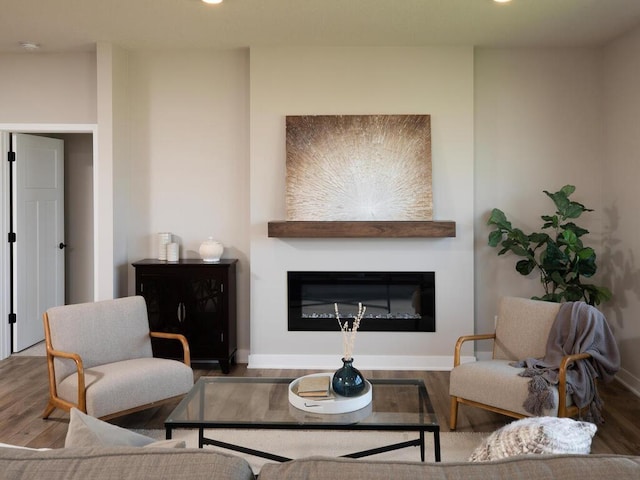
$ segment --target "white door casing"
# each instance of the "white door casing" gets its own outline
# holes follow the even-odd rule
[[[13,326],[13,351],[20,351],[44,339],[42,314],[48,307],[64,304],[64,248],[60,248],[64,243],[64,144],[62,140],[23,134],[13,134],[13,149],[16,159],[13,179],[14,217],[16,240],[14,244],[13,299],[16,322]]]

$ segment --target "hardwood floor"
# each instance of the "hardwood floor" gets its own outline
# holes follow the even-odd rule
[[[69,415],[57,409],[47,421],[40,418],[47,401],[48,383],[45,357],[13,356],[0,362],[0,442],[23,446],[59,448],[63,446],[68,424]],[[592,453],[611,453],[640,455],[640,399],[615,380],[607,385],[600,385],[600,393],[605,405],[605,424],[600,425],[592,445]],[[449,372],[389,371],[362,371],[366,378],[387,378],[391,377],[420,378],[424,380],[443,432],[448,431],[449,401],[448,390]],[[491,432],[511,421],[509,417],[466,406],[460,406],[458,431]],[[163,422],[175,406],[177,402],[111,420],[113,423],[128,428],[163,428]],[[300,370],[269,370],[247,369],[246,364],[233,365],[230,375],[264,377],[270,376],[295,377],[313,372]],[[219,369],[209,370],[195,370],[195,377],[223,375]]]

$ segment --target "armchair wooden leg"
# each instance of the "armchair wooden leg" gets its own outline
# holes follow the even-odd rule
[[[455,430],[457,426],[458,404],[457,398],[455,396],[451,396],[450,415],[449,424],[450,430]]]
[[[49,402],[46,407],[42,415],[43,420],[44,419],[48,419],[48,418],[52,412],[56,409],[56,406]]]

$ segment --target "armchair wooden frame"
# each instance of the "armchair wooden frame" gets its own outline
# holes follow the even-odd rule
[[[49,381],[49,400],[41,417],[46,420],[57,407],[67,412],[73,407],[87,414],[86,405],[86,392],[84,368],[82,358],[77,353],[55,350],[52,345],[49,320],[46,311],[43,316],[46,352]],[[55,364],[54,359],[57,357],[73,360],[76,366],[76,370],[78,375],[78,403],[76,404],[63,399],[58,396],[55,373]],[[184,335],[164,332],[149,332],[150,337],[155,338],[159,338],[179,341],[182,345],[183,349],[183,361],[187,366],[191,366],[190,351],[188,341]],[[148,408],[152,406],[172,401],[181,396],[169,398],[150,404],[143,405],[130,409],[101,417],[102,420],[106,420]]]
[[[572,417],[578,415],[581,410],[575,405],[567,406],[566,387],[566,376],[567,370],[571,364],[579,360],[591,358],[591,355],[587,353],[581,353],[564,356],[559,367],[558,400],[558,417]],[[450,403],[450,413],[449,426],[451,430],[456,430],[457,424],[458,408],[459,404],[463,404],[484,409],[490,411],[518,419],[525,418],[525,415],[515,412],[484,404],[478,402],[455,396],[451,396]],[[466,341],[492,340],[496,340],[496,333],[490,334],[480,334],[464,336],[460,337],[456,342],[454,354],[454,368],[460,365],[461,351],[462,346]]]

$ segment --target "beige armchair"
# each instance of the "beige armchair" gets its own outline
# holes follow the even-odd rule
[[[47,361],[49,377],[49,400],[42,417],[47,419],[56,407],[67,411],[74,407],[96,418],[107,419],[153,406],[161,402],[172,400],[188,392],[193,385],[193,372],[190,366],[190,354],[187,339],[183,335],[149,331],[146,304],[141,296],[49,308],[43,315]],[[182,343],[184,352],[184,362],[168,359],[154,358],[152,354],[151,337],[165,338],[169,341],[178,341]]]
[[[450,428],[454,431],[457,425],[458,405],[463,404],[481,408],[516,418],[522,418],[532,416],[523,406],[529,394],[529,378],[518,375],[525,369],[511,366],[510,363],[530,358],[540,358],[544,357],[550,331],[560,308],[560,304],[513,297],[506,297],[501,299],[495,333],[474,335],[460,337],[456,344],[454,354],[454,367],[450,375]],[[578,360],[591,357],[586,352],[563,357],[559,370],[557,387],[551,387],[555,407],[544,410],[543,415],[563,417],[573,416],[579,413],[578,409],[573,403],[571,396],[566,394],[566,374],[568,366]],[[460,364],[462,346],[466,341],[493,340],[493,359]]]

